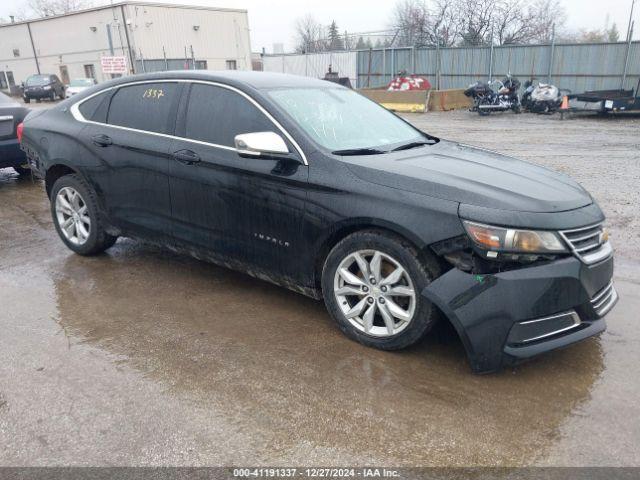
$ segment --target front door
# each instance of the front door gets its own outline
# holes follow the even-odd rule
[[[176,109],[182,85],[173,81],[123,86],[113,94],[105,123],[88,124],[82,131],[83,143],[101,160],[98,172],[93,172],[91,176],[98,184],[98,190],[104,193],[104,202],[109,218],[126,233],[131,232],[144,238],[163,240],[170,239],[171,213],[169,183],[169,166],[171,139],[167,134],[173,130]]]
[[[174,233],[179,243],[193,246],[206,251],[218,260],[239,263],[277,277],[296,278],[301,247],[302,222],[305,204],[308,168],[299,161],[241,157],[234,149],[234,138],[236,134],[267,131],[282,133],[252,102],[237,92],[220,86],[195,83],[190,86],[178,116],[176,135],[184,138],[174,140],[171,147],[173,155],[169,165]]]

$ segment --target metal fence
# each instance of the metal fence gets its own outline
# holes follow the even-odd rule
[[[207,61],[195,60],[195,69],[194,66],[194,60],[190,58],[184,59],[139,59],[135,60],[135,71],[138,73],[144,73],[164,71],[175,70],[190,70],[194,69],[203,70],[207,70]]]
[[[500,78],[509,73],[523,81],[529,78],[552,83],[560,87],[576,92],[599,89],[635,88],[640,78],[640,41],[628,43],[569,44],[516,46],[433,48],[399,48],[379,49],[299,55],[265,55],[263,70],[297,74],[319,78],[323,77],[329,65],[342,76],[348,76],[357,88],[386,86],[399,71],[426,76],[437,89],[462,88],[477,80]]]
[[[330,65],[333,72],[338,72],[341,77],[348,77],[354,87],[357,81],[358,75],[356,70],[358,55],[357,51],[341,52],[327,52],[303,55],[292,54],[276,55],[265,55],[263,58],[263,71],[287,73],[312,77],[317,78],[323,78],[327,72]]]

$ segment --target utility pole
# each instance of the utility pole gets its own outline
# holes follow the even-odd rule
[[[36,50],[31,29],[30,24],[29,22],[26,23],[27,27],[30,41],[32,48],[33,53],[37,71],[39,75],[41,73],[40,68],[39,62]]]
[[[555,22],[552,26],[552,35],[551,40],[550,51],[548,71],[547,83],[552,83],[551,80],[554,60],[555,46]]]
[[[628,24],[627,35],[626,39],[629,41],[632,35],[632,28],[633,14],[635,2],[637,0],[632,0],[631,5]]]
[[[623,90],[625,85],[628,71],[628,67],[630,51],[631,49],[632,37],[634,26],[634,22],[632,21],[629,27],[625,59],[620,89]]]

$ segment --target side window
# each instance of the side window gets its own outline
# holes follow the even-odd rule
[[[102,123],[106,123],[107,117],[107,113],[109,105],[109,101],[113,92],[112,91],[108,91],[99,94],[83,102],[79,107],[79,111],[86,120]]]
[[[147,83],[122,87],[113,95],[108,112],[107,123],[118,126],[159,133],[170,133],[172,121],[172,106],[179,91],[177,83],[161,82],[157,83]]]
[[[192,84],[186,115],[185,128],[185,136],[190,139],[203,141],[215,144],[233,147],[235,135],[245,133],[272,131],[278,133],[276,127],[261,111],[245,98],[239,94],[228,89],[211,85]]]

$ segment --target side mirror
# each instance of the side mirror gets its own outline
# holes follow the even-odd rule
[[[270,155],[287,155],[289,150],[285,142],[281,136],[273,132],[256,132],[252,133],[240,134],[235,136],[234,141],[237,152],[242,156],[248,156],[257,157],[263,154]]]

